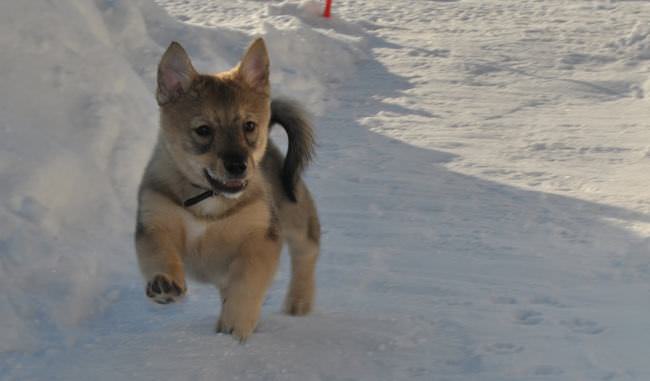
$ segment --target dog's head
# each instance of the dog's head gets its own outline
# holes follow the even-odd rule
[[[213,75],[200,74],[196,72],[189,57],[180,44],[173,42],[164,54],[158,67],[158,85],[156,97],[160,108],[162,142],[183,175],[194,184],[211,188],[226,196],[236,197],[244,190],[251,177],[255,175],[260,162],[265,152],[268,141],[270,110],[269,57],[264,42],[260,37],[251,44],[238,66],[231,70]]]

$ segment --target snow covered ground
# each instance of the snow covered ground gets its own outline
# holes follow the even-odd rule
[[[57,2],[0,2],[0,183],[0,379],[111,380],[638,380],[650,380],[650,132],[650,3],[639,1],[480,1],[335,0],[333,20],[321,19],[319,3],[189,0],[70,0]],[[136,186],[156,134],[156,107],[152,94],[156,61],[171,39],[181,41],[202,71],[226,69],[237,61],[252,35],[264,35],[271,53],[274,92],[303,99],[317,115],[318,157],[306,176],[319,205],[324,231],[316,312],[306,318],[292,318],[279,313],[288,278],[285,262],[267,299],[258,332],[244,345],[212,332],[219,305],[214,289],[191,283],[188,298],[178,305],[158,306],[146,301],[131,242]]]

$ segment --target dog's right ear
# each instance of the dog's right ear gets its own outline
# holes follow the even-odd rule
[[[192,64],[191,60],[182,46],[176,42],[172,42],[162,57],[158,67],[157,88],[156,98],[159,105],[165,104],[173,100],[180,95],[188,91],[193,81],[198,75]]]
[[[238,67],[237,72],[241,79],[252,88],[262,92],[269,93],[269,57],[263,38],[258,38],[253,41],[247,50]]]

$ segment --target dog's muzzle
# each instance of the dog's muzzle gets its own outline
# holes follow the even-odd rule
[[[228,179],[223,181],[216,178],[211,175],[207,169],[205,169],[204,174],[207,180],[215,193],[222,193],[235,194],[240,192],[244,190],[248,183],[245,179]]]

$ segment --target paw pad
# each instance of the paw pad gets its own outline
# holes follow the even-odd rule
[[[153,279],[148,282],[146,288],[146,295],[155,302],[161,304],[167,304],[173,302],[185,294],[186,290],[185,286],[178,283],[167,276],[162,274],[158,274],[153,277]]]

